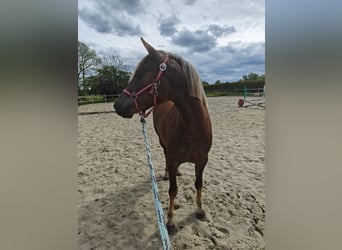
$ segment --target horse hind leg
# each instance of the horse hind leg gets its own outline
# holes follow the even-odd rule
[[[166,164],[165,170],[164,177],[163,175],[163,180],[169,180],[169,177],[167,165]]]
[[[168,165],[168,160],[166,152],[166,146],[165,148],[164,143],[163,145],[160,139],[160,145],[162,145],[163,150],[166,162],[164,175],[162,179],[165,180],[169,180]]]
[[[195,186],[197,193],[196,201],[197,205],[197,208],[196,215],[198,219],[204,219],[205,217],[205,212],[202,207],[202,197],[203,175],[203,171],[206,165],[207,161],[207,158],[206,160],[200,163],[196,163],[195,166],[195,176],[196,174]]]
[[[166,165],[164,174],[163,179],[164,180],[169,180],[169,175],[167,165]],[[182,176],[182,173],[180,172],[178,166],[177,169],[176,175],[178,176]]]
[[[163,180],[169,180],[169,174],[167,160],[166,154],[165,153],[166,163],[165,170],[163,178]],[[176,174],[177,176],[181,176],[183,174],[179,171],[179,167],[180,166],[176,167],[177,171]]]

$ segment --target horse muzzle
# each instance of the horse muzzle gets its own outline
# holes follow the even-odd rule
[[[114,108],[117,114],[124,118],[132,118],[133,116],[133,112],[131,112],[131,107],[127,107],[124,105],[123,105],[119,102],[115,102],[114,104]]]

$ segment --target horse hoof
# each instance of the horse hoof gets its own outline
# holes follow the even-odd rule
[[[176,175],[178,176],[182,176],[183,174],[180,172],[178,170]]]
[[[168,180],[170,178],[167,176],[163,176],[162,180],[163,179],[164,180]]]
[[[197,219],[202,220],[204,220],[206,216],[205,217],[205,212],[202,210],[198,210],[200,211],[196,211],[196,215]]]
[[[169,235],[174,235],[176,232],[177,231],[175,225],[173,224],[169,225],[167,225],[167,230]]]

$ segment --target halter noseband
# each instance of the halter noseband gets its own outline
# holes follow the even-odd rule
[[[160,79],[163,73],[167,68],[167,63],[169,59],[169,55],[166,55],[163,62],[159,65],[159,71],[157,76],[152,82],[145,86],[141,89],[135,92],[131,92],[126,89],[123,90],[123,94],[124,93],[132,98],[133,102],[134,102],[140,116],[146,117],[151,113],[153,109],[157,104],[158,88],[159,83],[160,85]],[[150,89],[149,93],[153,95],[154,104],[152,108],[145,114],[145,111],[141,110],[137,101],[138,97],[144,92],[148,90],[149,89],[150,87]]]

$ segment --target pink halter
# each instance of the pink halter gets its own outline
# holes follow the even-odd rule
[[[133,102],[134,102],[140,116],[142,116],[145,118],[151,113],[153,109],[157,104],[157,100],[158,92],[157,90],[160,83],[160,79],[163,73],[167,68],[167,63],[169,59],[169,55],[166,55],[163,62],[159,65],[159,71],[157,76],[153,81],[136,92],[131,92],[126,89],[123,90],[123,94],[124,93],[132,98]],[[154,102],[154,106],[146,113],[142,110],[140,108],[137,101],[139,95],[148,90],[149,89],[150,87],[150,89],[149,93],[153,95]]]

